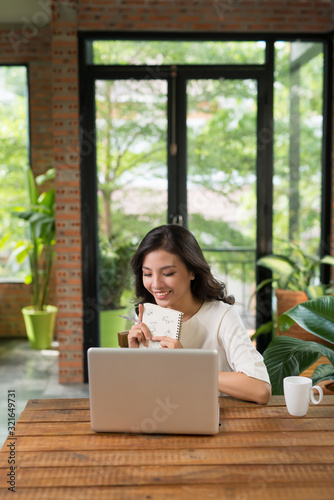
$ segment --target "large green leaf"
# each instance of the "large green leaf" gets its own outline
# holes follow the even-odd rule
[[[322,258],[320,262],[324,264],[333,265],[334,265],[334,257],[333,257],[329,255],[328,255],[323,258]]]
[[[0,249],[5,245],[10,238],[10,233],[7,234],[0,239]]]
[[[36,204],[37,202],[38,196],[38,192],[36,186],[34,177],[32,171],[30,167],[26,166],[25,169],[26,176],[27,188],[30,204]]]
[[[256,263],[272,271],[277,278],[279,288],[288,289],[295,289],[296,287],[293,283],[296,279],[299,269],[295,262],[286,256],[273,254],[272,255],[268,255],[261,258]]]
[[[47,244],[47,240],[48,236],[53,237],[54,231],[54,218],[42,213],[36,213],[31,217],[30,221],[33,225],[35,232],[37,238],[42,238],[44,244]]]
[[[334,366],[330,364],[322,364],[318,366],[317,366],[313,373],[312,378],[314,384],[316,384],[323,380],[334,380]]]
[[[271,381],[273,394],[283,394],[283,381],[284,377],[294,375],[299,375],[306,369],[319,359],[322,355],[326,356],[334,366],[334,348],[320,344],[291,337],[282,335],[275,338],[269,345],[263,354],[264,359],[269,375]]]
[[[29,255],[29,253],[31,246],[29,242],[25,242],[21,241],[16,244],[16,245],[12,253],[11,254],[10,259],[15,259],[20,265]]]
[[[55,178],[55,170],[54,168],[50,168],[48,171],[43,174],[41,174],[35,178],[36,183],[37,185],[41,185],[45,182],[50,180],[54,180]]]
[[[334,296],[326,296],[318,297],[300,304],[294,307],[279,317],[278,322],[279,328],[284,332],[288,330],[295,322],[300,326],[309,332],[333,344],[334,344]]]
[[[311,299],[322,296],[326,294],[327,285],[321,284],[323,285],[317,285],[311,286],[306,287],[305,291],[309,299]]]
[[[38,204],[42,207],[40,208],[45,209],[45,211],[53,211],[54,207],[55,198],[55,194],[54,189],[50,189],[49,191],[41,193],[41,194],[38,199]]]
[[[294,264],[288,257],[277,255],[268,255],[258,259],[257,264],[262,266],[272,271],[277,273],[281,276],[285,276],[289,275],[297,269]]]

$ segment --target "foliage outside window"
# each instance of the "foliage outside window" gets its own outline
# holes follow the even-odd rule
[[[319,43],[285,42],[276,42],[275,47],[275,54],[274,123],[274,252],[281,252],[289,240],[301,245],[304,251],[312,255],[319,255],[320,248],[322,151],[323,101],[323,73],[324,69],[323,44]]]
[[[26,203],[26,196],[24,170],[24,166],[29,164],[29,137],[27,67],[23,66],[0,66],[0,140],[1,144],[0,155],[0,280],[10,281],[23,279],[26,271],[20,269],[15,259],[7,262],[8,256],[11,250],[9,240],[13,242],[21,240],[25,233],[25,226],[24,221],[14,220],[10,214],[10,207]]]
[[[116,40],[110,41],[93,41],[93,64],[126,65],[126,64],[143,65],[157,65],[180,64],[205,65],[238,64],[263,64],[265,60],[265,43],[261,41],[247,41],[243,42],[229,41],[192,41],[176,40],[172,41]]]
[[[144,232],[150,229],[152,223],[156,225],[165,223],[167,211],[167,131],[166,108],[166,81],[146,79],[148,80],[105,80],[96,82],[97,167],[99,230],[99,237],[106,241],[111,241],[114,237],[122,235],[122,240],[132,240],[135,245]]]
[[[159,118],[157,105],[154,110],[148,96],[159,96],[163,100],[162,80],[156,79],[159,74],[164,77],[162,64],[264,64],[265,42],[152,40],[113,40],[92,42],[93,64],[140,65],[147,67],[148,73],[144,83],[131,80],[97,82],[97,108],[99,191],[105,227],[104,235],[111,234],[112,219],[118,228],[130,224],[131,218],[123,219],[124,208],[120,202],[121,192],[128,182],[133,183],[147,158],[147,171],[155,169],[162,184],[166,173],[166,158],[161,149],[168,146],[164,140],[166,123]],[[323,88],[323,43],[275,42],[274,124],[271,132],[274,143],[274,240],[291,240],[303,243],[307,252],[318,254],[320,237]],[[205,117],[205,125],[190,118],[187,123],[188,133],[188,189],[197,184],[213,194],[218,193],[231,201],[237,196],[239,210],[245,214],[252,213],[252,218],[242,217],[240,227],[232,226],[223,231],[218,231],[214,219],[209,219],[200,209],[188,215],[192,229],[203,244],[209,246],[254,246],[256,227],[256,205],[255,174],[256,149],[253,134],[256,117],[256,85],[253,80],[212,80],[209,86],[205,80],[191,80],[187,88],[188,114],[200,114]],[[109,161],[113,161],[115,176],[104,176],[101,170],[106,169]],[[139,212],[134,229],[138,229],[147,216]],[[131,145],[124,155],[116,142]],[[115,115],[107,120],[104,115],[111,106]],[[148,211],[154,214],[158,207],[152,205]],[[151,115],[155,123],[149,124],[146,118]],[[150,74],[149,65],[154,65],[155,74]],[[146,204],[150,199],[145,194],[141,197]],[[254,189],[245,190],[245,185],[253,185]],[[108,205],[108,191],[113,194]],[[112,102],[117,94],[120,103]],[[136,142],[129,141],[134,133]],[[156,155],[157,144],[161,152]],[[239,229],[240,237],[235,234]]]

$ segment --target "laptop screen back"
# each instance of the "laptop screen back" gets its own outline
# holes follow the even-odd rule
[[[218,381],[217,352],[213,350],[189,349],[167,350],[104,348],[89,348],[88,353],[88,366],[90,401],[91,426],[94,431],[101,432],[163,433],[182,434],[214,434],[218,432],[219,426]]]

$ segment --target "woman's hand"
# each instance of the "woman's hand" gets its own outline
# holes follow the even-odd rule
[[[183,348],[183,345],[176,339],[171,338],[167,336],[153,336],[151,340],[153,341],[160,342],[160,346],[163,348],[175,349],[179,349]]]
[[[150,332],[147,326],[142,322],[143,310],[143,305],[139,303],[139,311],[138,318],[139,322],[132,326],[129,332],[128,337],[128,344],[129,348],[138,348],[141,341],[144,346],[148,346],[146,340],[149,340],[151,337]]]
[[[128,337],[128,344],[129,348],[138,348],[141,341],[146,348],[147,346],[147,340],[151,340],[156,342],[160,342],[160,346],[163,348],[178,349],[183,348],[182,344],[178,340],[171,338],[167,336],[153,336],[152,338],[149,330],[146,324],[142,322],[143,310],[144,309],[142,304],[139,304],[138,323],[132,326],[129,332]]]

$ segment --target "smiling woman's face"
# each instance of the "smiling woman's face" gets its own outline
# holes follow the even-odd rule
[[[187,310],[194,300],[191,290],[191,282],[194,278],[193,273],[188,270],[178,255],[173,254],[161,249],[148,253],[144,258],[142,267],[143,273],[143,282],[144,286],[154,297],[156,302],[159,306],[172,308],[181,311]]]

